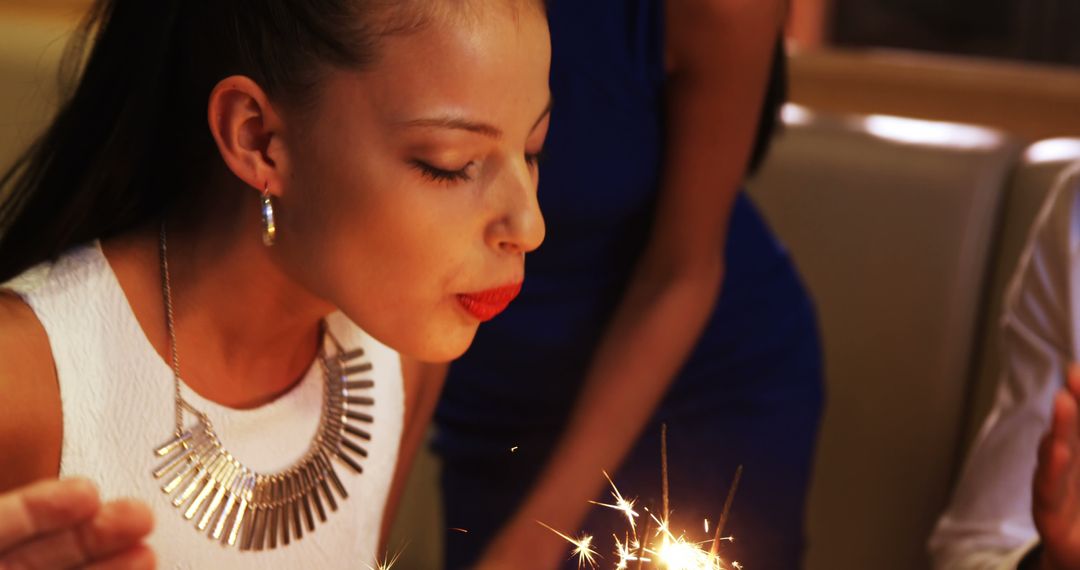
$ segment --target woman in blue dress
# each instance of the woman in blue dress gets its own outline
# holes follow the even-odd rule
[[[627,532],[619,513],[587,504],[587,499],[607,499],[605,469],[624,493],[656,511],[660,508],[660,424],[667,423],[672,527],[704,540],[703,517],[715,523],[738,465],[746,467],[725,533],[737,537],[721,554],[757,570],[801,567],[805,500],[822,400],[821,364],[814,310],[790,261],[740,187],[771,131],[783,86],[783,53],[776,40],[784,17],[784,2],[622,0],[549,3],[553,52],[551,84],[555,106],[538,193],[548,230],[545,244],[528,258],[528,278],[517,301],[479,333],[471,350],[451,367],[435,415],[445,504],[447,568],[551,569],[566,559],[567,543],[535,522],[572,532],[582,528],[594,535],[601,555],[608,556],[612,533]]]

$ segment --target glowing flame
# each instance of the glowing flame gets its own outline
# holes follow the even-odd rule
[[[681,538],[674,542],[664,541],[657,554],[663,567],[670,570],[695,570],[705,568],[712,568],[716,566],[709,559],[708,553],[694,545],[686,542]]]

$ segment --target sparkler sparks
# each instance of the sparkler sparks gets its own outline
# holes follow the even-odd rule
[[[619,540],[617,536],[613,535],[616,548],[616,554],[619,560],[614,570],[629,570],[629,562],[637,560],[637,556],[633,552],[640,549],[640,545],[632,542],[628,540],[624,543]]]
[[[401,546],[403,547],[395,554],[391,557],[388,556],[381,561],[376,560],[376,566],[367,565],[368,570],[390,570],[398,561],[405,549],[405,546]]]
[[[633,510],[635,500],[626,500],[621,494],[607,473],[603,472],[612,489],[611,494],[615,500],[614,504],[601,503],[593,501],[588,501],[592,504],[608,508],[622,512],[627,518],[631,530],[636,538],[636,523],[634,519],[640,515]]]
[[[656,531],[652,534],[647,528],[640,538],[619,540],[618,536],[614,536],[616,563],[613,570],[631,570],[631,562],[637,562],[636,569],[648,568],[652,570],[742,570],[742,566],[737,562],[733,562],[729,568],[718,554],[716,545],[707,550],[705,546],[714,541],[694,542],[682,535],[676,536],[670,531],[670,521],[650,515],[650,524],[655,523]],[[575,539],[544,524],[539,523],[574,546],[572,557],[577,555],[579,569],[587,565],[592,568],[598,568],[595,560],[596,552],[592,548],[592,536],[584,535],[579,539]],[[602,505],[612,508],[617,508],[610,505]],[[628,520],[632,521],[633,517],[628,516]]]
[[[570,543],[574,546],[571,557],[577,556],[578,560],[578,569],[582,568],[587,565],[591,568],[597,568],[595,557],[599,555],[591,546],[593,537],[586,534],[579,539],[575,539],[537,520],[538,523]]]
[[[719,556],[720,542],[734,540],[730,537],[720,537],[729,516],[733,498],[741,477],[742,467],[737,470],[715,530],[714,539],[696,543],[683,535],[675,536],[670,529],[667,481],[666,426],[662,426],[661,438],[662,448],[663,514],[659,517],[645,508],[645,512],[649,513],[644,532],[638,536],[635,518],[640,516],[634,509],[636,499],[626,499],[605,471],[604,476],[609,482],[614,503],[589,502],[595,505],[619,511],[626,517],[630,532],[621,541],[617,535],[613,537],[616,562],[613,570],[630,570],[633,561],[637,570],[743,570],[739,562],[732,562],[730,566]],[[594,557],[598,555],[592,548],[593,537],[585,534],[578,540],[541,522],[536,521],[574,546],[572,557],[577,555],[579,569],[587,565],[592,568],[598,568]],[[705,518],[704,525],[706,536],[710,529],[709,521]],[[649,530],[655,525],[656,531]]]

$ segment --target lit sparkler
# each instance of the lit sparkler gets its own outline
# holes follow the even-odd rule
[[[595,505],[619,511],[626,517],[630,532],[621,541],[618,536],[613,536],[615,545],[615,570],[631,570],[631,562],[636,562],[636,570],[743,570],[737,561],[728,566],[719,555],[720,542],[734,540],[721,536],[729,515],[733,499],[741,477],[742,467],[737,470],[715,530],[714,539],[701,542],[696,542],[681,534],[677,536],[670,531],[667,477],[666,426],[662,426],[662,476],[663,514],[659,516],[649,513],[645,530],[640,536],[637,532],[637,523],[634,519],[640,516],[634,509],[636,499],[626,499],[605,471],[604,476],[609,482],[614,503],[589,502]],[[595,558],[598,554],[592,548],[593,537],[586,534],[576,539],[538,521],[541,525],[550,530],[574,546],[572,557],[577,555],[579,569],[586,565],[597,569]],[[709,532],[709,521],[705,519],[704,524],[706,536]],[[654,524],[656,531],[650,530]]]

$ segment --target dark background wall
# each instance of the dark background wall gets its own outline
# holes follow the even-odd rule
[[[865,47],[876,46],[921,50],[964,55],[986,56],[1080,66],[1080,0],[835,0],[831,21],[831,42],[839,46]]]

